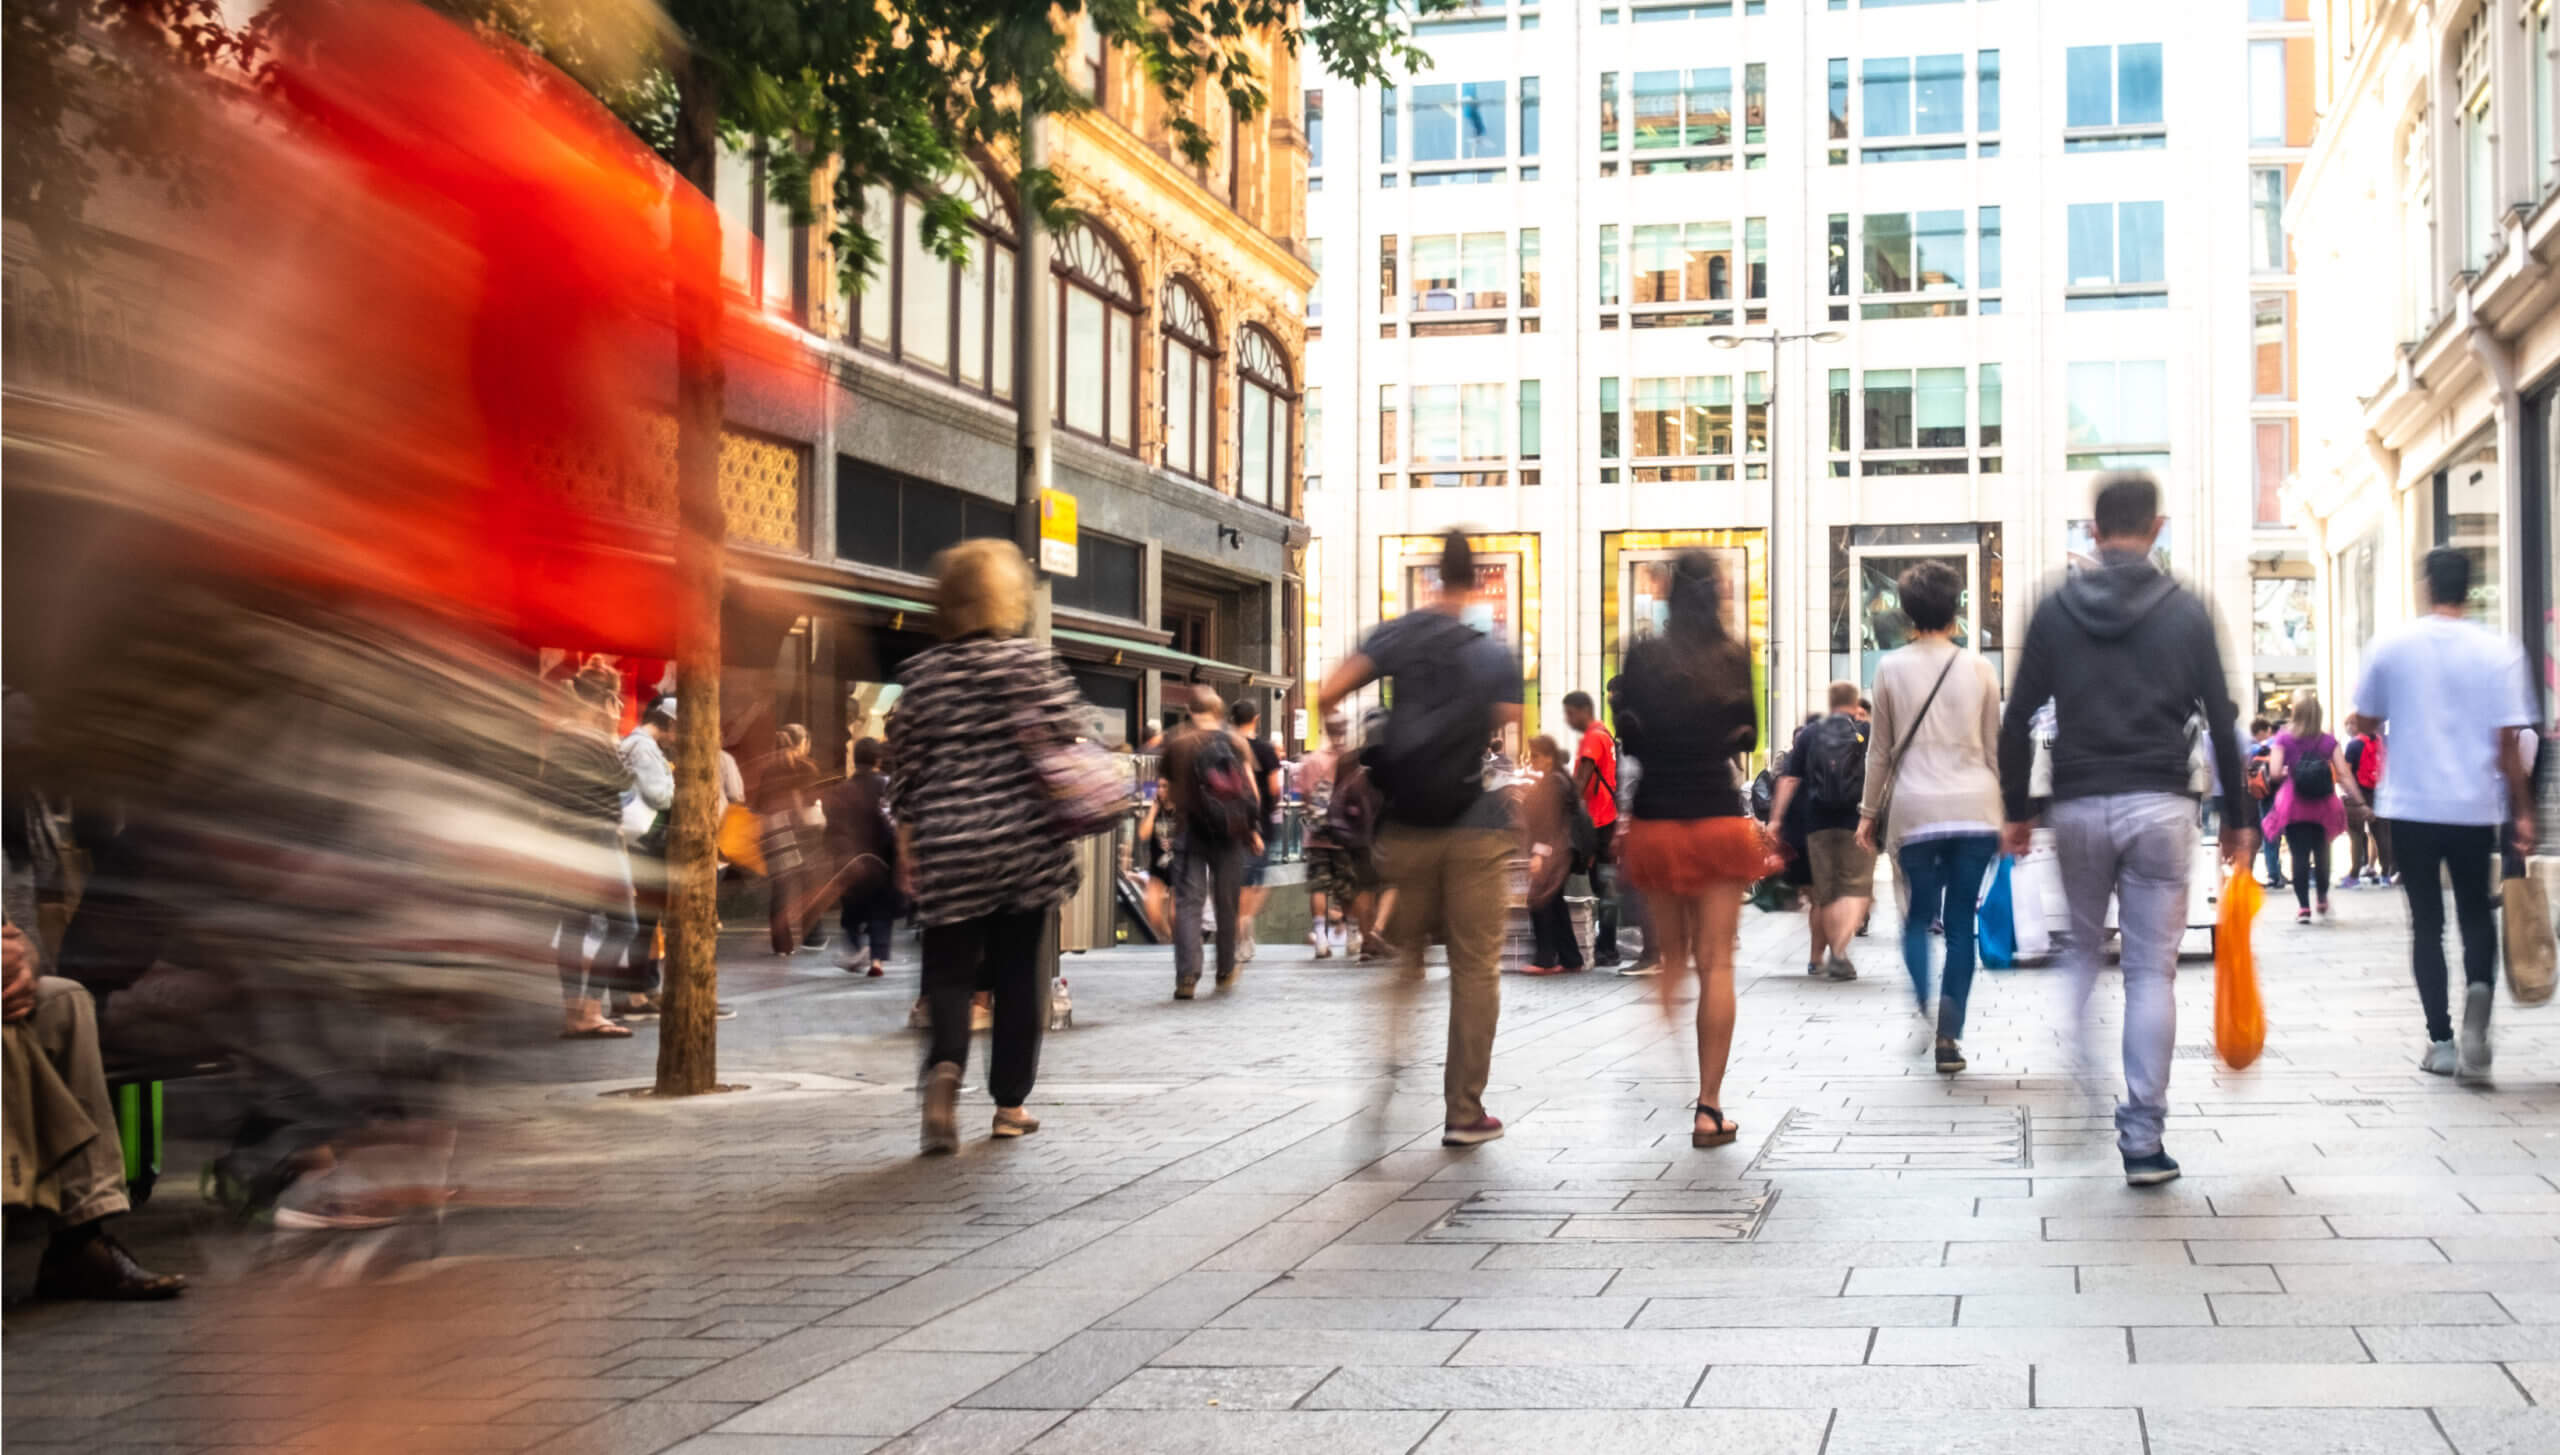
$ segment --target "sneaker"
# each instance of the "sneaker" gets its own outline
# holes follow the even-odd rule
[[[962,1072],[957,1064],[943,1061],[930,1069],[924,1086],[920,1146],[921,1152],[927,1155],[946,1154],[956,1151],[959,1144],[956,1111]]]
[[[2312,921],[2312,910],[2308,908],[2302,908],[2297,911],[2296,924],[2301,925],[2309,925]]]
[[[1592,963],[1594,968],[1605,970],[1614,970],[1620,967],[1624,960],[1618,955],[1613,953],[1608,955],[1596,957]]]
[[[1239,964],[1253,961],[1256,957],[1257,943],[1250,935],[1239,935],[1236,947],[1236,957]]]
[[[2122,1158],[2127,1184],[2134,1186],[2150,1186],[2163,1184],[2178,1179],[2181,1174],[2179,1164],[2162,1150],[2140,1157],[2127,1154]]]
[[[1823,972],[1832,981],[1850,981],[1856,979],[1858,973],[1853,963],[1847,957],[1836,957]]]
[[[1940,1037],[1935,1043],[1935,1069],[1942,1074],[1954,1074],[1965,1070],[1968,1064],[1955,1040]]]
[[[1826,966],[1824,961],[1818,959],[1809,960],[1806,973],[1809,977],[1819,978],[1824,975]]]
[[[1471,1146],[1501,1138],[1504,1133],[1504,1125],[1499,1119],[1488,1114],[1468,1125],[1445,1125],[1442,1146]]]
[[[1196,998],[1196,981],[1178,981],[1173,993],[1173,999],[1180,1001],[1188,1001]]]
[[[2332,918],[2332,912],[2329,898],[2323,897],[2316,901],[2316,912],[2323,920]]]
[[[1635,978],[1650,977],[1659,974],[1658,962],[1641,960],[1619,966],[1614,973],[1623,978]]]
[[[990,1132],[991,1139],[1010,1139],[1028,1135],[1037,1131],[1041,1125],[1038,1119],[1022,1109],[1008,1111],[1000,1108],[994,1114]]]
[[[2493,1060],[2488,1037],[2489,1020],[2494,998],[2494,984],[2472,984],[2467,989],[2463,1021],[2459,1031],[2457,1077],[2463,1081],[2486,1080]]]
[[[2444,1076],[2454,1075],[2458,1067],[2458,1056],[2456,1044],[2452,1039],[2431,1042],[2418,1064],[2421,1070],[2429,1074]]]
[[[1330,959],[1332,951],[1329,939],[1323,929],[1319,927],[1310,931],[1309,942],[1314,950],[1316,960]]]

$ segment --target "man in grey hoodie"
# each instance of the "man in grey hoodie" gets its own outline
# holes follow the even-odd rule
[[[2121,475],[2101,480],[2094,509],[2099,565],[2074,576],[2039,604],[2030,625],[2003,721],[1999,749],[2008,852],[2024,853],[2037,818],[2029,790],[2032,716],[2050,699],[2057,711],[2049,819],[2071,921],[2068,954],[2077,1005],[2091,993],[2110,898],[2118,904],[2126,1010],[2122,1049],[2127,1091],[2115,1120],[2128,1183],[2165,1184],[2180,1173],[2161,1145],[2175,1031],[2174,970],[2185,921],[2197,821],[2193,720],[2202,717],[2204,745],[2225,795],[2221,847],[2226,862],[2247,860],[2255,835],[2234,729],[2236,719],[2213,621],[2203,602],[2155,567],[2149,555],[2163,525],[2157,484],[2147,476]]]

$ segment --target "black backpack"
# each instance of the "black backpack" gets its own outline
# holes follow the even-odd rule
[[[1464,668],[1464,657],[1483,634],[1455,617],[1428,611],[1413,630],[1422,633],[1395,677],[1394,704],[1378,747],[1368,760],[1372,776],[1398,822],[1421,828],[1444,827],[1457,821],[1482,796],[1485,747],[1493,734],[1494,704],[1483,696]]]
[[[2336,787],[2333,765],[2328,758],[2305,753],[2290,770],[2297,799],[2310,802],[2326,801],[2335,795]]]
[[[1260,794],[1255,790],[1249,759],[1227,731],[1214,730],[1204,733],[1189,757],[1189,826],[1205,838],[1218,841],[1241,841],[1252,835],[1260,818]]]
[[[1867,753],[1855,718],[1835,713],[1816,726],[1808,744],[1802,775],[1812,804],[1835,810],[1855,809],[1863,802]]]
[[[1366,853],[1374,842],[1380,798],[1358,756],[1347,752],[1337,760],[1336,774],[1323,819],[1325,837],[1337,848],[1354,853]]]

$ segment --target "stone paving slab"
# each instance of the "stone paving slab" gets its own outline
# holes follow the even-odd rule
[[[2560,1451],[2560,1012],[2499,1007],[2499,1086],[2465,1088],[2422,1075],[2398,899],[2342,892],[2335,924],[2259,926],[2271,1052],[2242,1074],[2211,1058],[2210,974],[2185,966],[2168,1142],[2189,1175],[2157,1190],[2121,1184],[2105,1083],[2121,1008],[2107,979],[2080,1035],[2053,971],[1987,972],[1976,982],[1965,1075],[1941,1079],[1916,1055],[1887,899],[1849,984],[1803,977],[1801,920],[1747,914],[1736,1049],[1722,1104],[1745,1128],[1730,1148],[1689,1149],[1683,1108],[1696,1092],[1685,1014],[1665,1020],[1650,982],[1589,975],[1508,981],[1489,1102],[1512,1134],[1472,1151],[1438,1147],[1438,972],[1399,1039],[1383,971],[1269,946],[1233,990],[1176,1005],[1163,951],[1107,951],[1070,961],[1078,1024],[1045,1047],[1038,1137],[914,1157],[912,971],[854,981],[815,956],[733,955],[724,966],[723,1076],[756,1089],[669,1107],[599,1097],[648,1078],[651,1035],[549,1051],[530,1082],[488,1095],[471,1179],[499,1194],[455,1213],[428,1261],[352,1234],[274,1243],[203,1223],[181,1176],[123,1230],[152,1259],[199,1274],[199,1289],[170,1306],[12,1306],[6,1317],[0,1440],[31,1451],[516,1451],[707,1455],[1310,1452],[1716,1451],[1856,1455],[1949,1450],[2165,1455]],[[378,1254],[397,1280],[327,1276]],[[962,1124],[983,1128],[988,1103],[972,1085]]]

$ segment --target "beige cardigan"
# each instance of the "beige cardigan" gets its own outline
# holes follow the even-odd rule
[[[1891,787],[1889,834],[1897,845],[1907,832],[1929,825],[1962,822],[1997,828],[2004,816],[1996,763],[2001,707],[1996,673],[1986,660],[1943,639],[1929,639],[1892,651],[1880,661],[1873,690],[1873,719],[1861,815],[1870,819],[1886,806],[1887,788]],[[1951,656],[1963,657],[1946,674],[1944,684],[1901,762],[1896,784],[1893,760]]]

